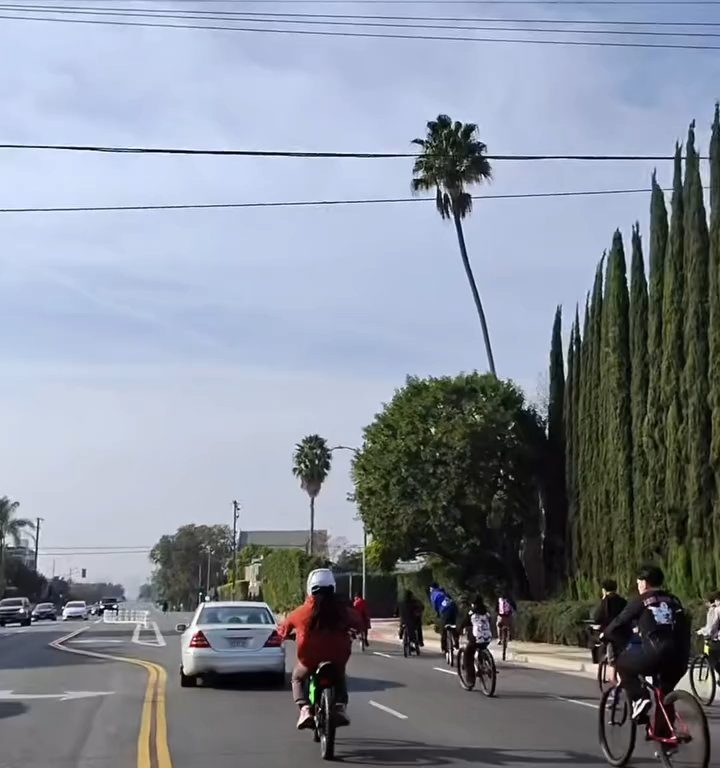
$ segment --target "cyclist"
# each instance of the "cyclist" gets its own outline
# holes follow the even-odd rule
[[[708,607],[705,624],[702,628],[697,631],[697,634],[707,638],[708,642],[710,660],[714,668],[720,672],[720,592],[714,592],[709,595],[707,601]]]
[[[600,603],[593,615],[593,622],[599,626],[602,631],[620,614],[627,604],[627,600],[617,593],[617,582],[613,579],[605,579],[602,583],[602,598]]]
[[[465,665],[468,674],[473,678],[475,673],[474,664],[467,662],[474,658],[476,652],[480,649],[486,649],[491,641],[492,635],[490,616],[481,596],[477,595],[472,601],[468,612],[462,621],[458,629],[460,635],[471,630],[467,635],[467,641],[465,653],[467,654]]]
[[[512,625],[512,621],[513,615],[516,610],[516,605],[512,598],[500,595],[498,599],[497,608],[497,613],[496,626],[498,638],[498,645],[502,645],[501,627],[507,627],[509,641],[510,637],[510,633]]]
[[[404,628],[407,627],[411,637],[413,637],[413,633],[419,647],[423,647],[422,621],[423,607],[422,603],[416,598],[411,590],[405,590],[404,599],[398,604],[398,615],[400,620],[399,633],[399,637],[402,638]]]
[[[679,599],[663,587],[664,575],[660,568],[649,565],[640,567],[637,577],[638,596],[630,601],[625,608],[607,627],[600,638],[607,638],[625,649],[617,656],[615,667],[621,678],[621,683],[633,705],[632,716],[634,720],[643,722],[647,720],[647,711],[651,704],[639,676],[657,675],[664,696],[673,690],[686,672],[690,653],[690,627],[689,620]],[[636,621],[641,643],[639,648],[625,648],[630,633]]]
[[[369,645],[368,638],[368,634],[371,624],[368,606],[366,601],[361,592],[357,592],[353,601],[353,607],[357,612],[361,618],[364,624],[363,638],[365,645]]]
[[[280,636],[285,639],[294,631],[297,642],[297,662],[292,673],[292,696],[300,711],[297,729],[314,728],[314,720],[307,695],[306,682],[310,674],[323,662],[332,662],[336,667],[339,676],[335,682],[337,706],[336,721],[338,726],[350,724],[346,709],[348,698],[345,668],[351,653],[350,630],[363,631],[363,621],[356,611],[344,604],[335,592],[336,582],[331,569],[322,568],[311,571],[307,580],[307,597],[305,602],[289,614],[279,629]]]
[[[445,590],[440,601],[438,612],[442,628],[441,641],[442,650],[444,653],[447,649],[447,637],[449,633],[445,631],[445,627],[450,626],[455,626],[457,622],[457,605],[454,599]],[[457,649],[457,637],[451,639]]]

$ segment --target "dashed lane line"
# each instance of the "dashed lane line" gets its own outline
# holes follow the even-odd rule
[[[408,716],[393,709],[377,702],[373,700],[369,700],[369,705],[375,708],[402,720],[407,720]]]

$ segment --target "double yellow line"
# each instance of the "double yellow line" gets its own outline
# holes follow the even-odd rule
[[[50,646],[60,651],[84,656],[128,663],[144,668],[148,674],[141,716],[137,750],[137,768],[172,768],[172,763],[167,736],[166,693],[167,673],[162,666],[139,658],[115,656],[99,652],[67,647],[64,643],[88,629],[84,627],[49,643]]]

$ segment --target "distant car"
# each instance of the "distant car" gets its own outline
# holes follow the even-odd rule
[[[107,610],[114,611],[118,611],[119,607],[119,602],[117,597],[103,597],[100,602],[98,606],[98,614],[101,615]]]
[[[30,618],[34,621],[46,620],[57,621],[57,612],[53,603],[46,602],[37,604],[33,610]]]
[[[0,600],[0,627],[13,623],[19,624],[23,626],[30,626],[31,622],[31,606],[29,600],[24,597],[17,597],[13,598],[7,598]]]
[[[62,613],[62,619],[63,621],[75,619],[83,620],[87,620],[88,616],[88,608],[85,601],[69,601],[64,607]]]
[[[280,685],[285,679],[285,650],[278,632],[277,622],[268,605],[262,602],[206,602],[197,608],[189,625],[181,624],[176,625],[176,630],[181,633],[181,652],[180,683],[182,687],[194,687],[198,677],[209,675],[231,675],[243,673],[265,673]]]

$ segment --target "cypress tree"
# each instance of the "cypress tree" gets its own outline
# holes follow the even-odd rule
[[[645,424],[645,445],[647,460],[647,476],[646,493],[648,517],[643,539],[636,542],[639,559],[655,557],[663,553],[667,535],[665,511],[665,413],[662,403],[661,373],[663,356],[663,299],[665,263],[668,238],[668,222],[664,194],[653,172],[650,214],[649,294],[648,309],[648,393]]]
[[[556,310],[552,333],[549,372],[548,433],[548,451],[549,457],[544,554],[546,578],[546,585],[550,593],[556,593],[562,585],[564,573],[564,550],[567,520],[567,503],[565,483],[565,427],[564,420],[565,376],[562,345],[562,309],[559,305]]]
[[[711,519],[711,480],[709,462],[710,438],[710,420],[708,376],[708,354],[709,244],[706,214],[704,204],[698,154],[695,148],[694,121],[690,127],[687,141],[684,198],[684,258],[686,277],[684,326],[685,348],[684,389],[686,396],[685,434],[687,438],[687,470],[685,474],[686,481],[688,526],[687,543],[690,554],[693,585],[698,594],[705,594],[714,584],[713,541]]]
[[[606,534],[603,540],[603,563],[607,572],[615,572],[623,584],[628,584],[635,567],[632,503],[632,429],[629,306],[625,256],[621,233],[616,230],[608,258],[603,323],[603,362],[601,378],[604,407],[605,430],[604,445],[606,488],[606,504],[602,513],[611,521],[612,539]]]
[[[715,480],[713,502],[713,521],[715,572],[720,579],[720,107],[716,105],[710,145],[710,193],[711,215],[710,221],[709,308],[709,390],[711,409],[712,432],[710,461]]]
[[[683,381],[684,355],[683,303],[684,297],[684,216],[681,147],[676,145],[670,229],[664,277],[663,306],[663,352],[661,376],[662,404],[665,415],[665,441],[666,451],[665,474],[665,512],[668,542],[664,557],[674,589],[682,593],[691,592],[688,556],[686,545],[687,524],[686,463],[686,441],[684,435]]]
[[[588,517],[587,536],[590,558],[590,580],[596,584],[603,577],[606,552],[602,544],[611,544],[607,529],[605,513],[605,485],[606,473],[602,465],[605,427],[602,409],[601,375],[603,300],[603,269],[605,257],[604,254],[596,270],[590,313],[590,337],[587,390],[587,404],[588,422],[586,439],[588,443],[586,473],[588,489],[588,499],[590,506]]]
[[[571,327],[567,356],[567,375],[565,383],[564,418],[565,464],[565,483],[567,507],[567,520],[565,544],[565,572],[570,576],[575,576],[574,545],[576,517],[575,482],[575,471],[576,459],[574,441],[574,431],[576,415],[575,399],[575,348],[576,318]]]
[[[647,464],[644,443],[644,424],[647,407],[648,383],[648,297],[639,224],[632,229],[631,287],[630,308],[630,344],[631,378],[633,506],[634,532],[634,539],[637,555],[644,549],[644,532],[647,526]]]
[[[576,479],[578,502],[578,513],[576,529],[576,545],[575,556],[577,565],[576,582],[578,595],[588,595],[592,569],[591,552],[596,543],[590,539],[591,513],[592,506],[588,479],[590,420],[589,408],[590,354],[590,295],[586,294],[586,299],[582,335],[579,348],[579,365],[575,365],[579,372],[579,390],[577,399],[576,436]]]

